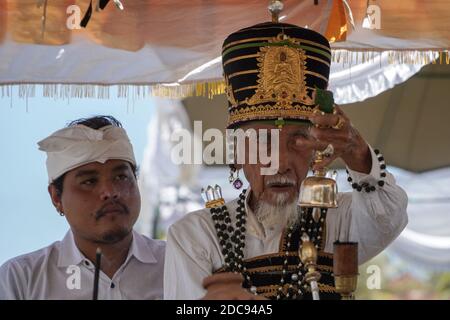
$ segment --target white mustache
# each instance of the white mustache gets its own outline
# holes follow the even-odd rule
[[[266,180],[265,185],[271,187],[269,186],[276,185],[284,185],[293,186],[296,184],[296,180],[293,179],[282,175],[276,175],[278,176],[274,176],[269,179]]]

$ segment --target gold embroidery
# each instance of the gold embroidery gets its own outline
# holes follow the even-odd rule
[[[284,252],[281,248],[279,252],[257,256],[250,258],[244,259],[244,263],[245,261],[246,263],[255,261],[267,258],[281,257],[285,257],[285,250]],[[318,256],[321,257],[327,257],[331,256],[332,259],[332,255],[321,251],[319,251]],[[296,251],[289,251],[288,254],[288,256],[298,256],[298,252]],[[222,270],[222,268],[219,269],[215,271],[217,272],[220,270]]]
[[[236,72],[229,75],[228,78],[230,79],[236,76],[243,75],[247,74],[258,73],[258,70],[254,69],[255,70],[248,70]]]
[[[327,82],[328,80],[327,78],[320,74],[315,72],[309,71],[305,71],[305,74],[309,74],[322,79]]]
[[[268,285],[266,286],[261,286],[257,287],[257,293],[260,295],[262,295],[267,298],[275,295],[278,293],[279,286],[277,285]],[[282,287],[282,293],[285,295],[288,291],[290,284],[284,284]]]
[[[325,265],[317,265],[318,270],[321,271],[333,272],[333,267]]]
[[[328,66],[329,67],[330,67],[330,63],[317,57],[313,56],[307,55],[307,58],[310,59],[318,61]]]
[[[258,87],[255,93],[252,97],[245,99],[243,102],[249,105],[254,105],[276,101],[276,107],[291,107],[293,103],[298,102],[306,104],[313,104],[312,98],[308,96],[306,89],[306,78],[305,73],[306,69],[306,58],[305,51],[301,49],[296,49],[286,45],[284,46],[271,46],[261,47],[257,58],[259,71],[257,83]],[[293,40],[281,34],[268,42],[291,41]]]
[[[234,96],[234,92],[232,86],[229,82],[228,78],[225,74],[225,83],[226,87],[225,92],[227,96],[228,101],[233,105],[235,105],[238,103],[235,98]]]
[[[241,101],[237,101],[228,95],[231,106],[229,110],[229,125],[243,121],[276,118],[302,119],[308,120],[315,105],[314,100],[315,89],[306,86],[306,74],[328,81],[325,76],[308,70],[306,60],[308,58],[327,64],[324,60],[311,56],[307,56],[303,49],[290,47],[290,44],[310,43],[300,39],[290,38],[283,34],[279,34],[276,38],[257,38],[240,40],[234,44],[258,40],[266,40],[270,43],[279,43],[279,46],[261,46],[257,55],[257,69],[247,70],[236,72],[229,75],[228,79],[241,75],[258,73],[257,84],[239,88],[232,94],[247,90],[255,90],[253,95]],[[242,59],[254,57],[254,54],[229,59],[225,64]],[[271,106],[267,103],[276,103]],[[241,106],[247,103],[247,107]],[[225,48],[232,45],[228,44]]]
[[[252,89],[256,89],[259,87],[256,85],[252,86],[249,86],[245,87],[235,90],[235,92],[239,92]]]
[[[273,297],[277,295],[279,286],[278,284],[275,285],[257,286],[257,294],[268,298]],[[248,273],[251,274],[276,272],[280,272],[284,269],[282,265],[273,265],[269,266],[251,268],[247,268]],[[243,259],[246,263],[262,259],[276,257],[285,257],[285,253],[280,245],[280,253],[267,254],[255,257],[248,259]],[[336,293],[336,290],[334,286],[325,284],[318,282],[319,292]],[[332,266],[322,265],[318,265],[317,268],[319,272],[328,272],[332,273]],[[282,292],[286,294],[290,285],[291,284],[287,283],[282,287]],[[296,265],[288,265],[288,271],[293,271],[297,270],[298,266]],[[319,251],[319,257],[325,257],[332,256],[332,255]],[[292,251],[288,252],[288,256],[298,256],[298,252]],[[220,268],[213,273],[217,273],[224,272],[224,268]],[[305,291],[310,292],[310,288],[308,286]]]
[[[249,262],[256,261],[261,259],[277,257],[283,256],[283,257],[285,256],[285,252],[282,253],[278,252],[276,253],[266,254],[250,258],[246,259],[244,259],[245,262]],[[288,253],[288,256],[297,256],[298,254],[298,252],[294,251]]]
[[[248,54],[250,55],[245,55],[236,57],[225,61],[223,64],[223,66],[225,66],[232,62],[233,62],[245,59],[256,58],[260,55],[258,54]],[[326,61],[317,57],[309,55],[306,55],[307,60],[308,59],[315,60],[324,64],[330,67],[330,63],[329,63]]]
[[[272,291],[276,291],[277,290],[279,286],[277,285],[269,285],[265,286],[259,286],[257,289],[258,293],[267,293]]]
[[[312,111],[314,105],[310,106],[300,105],[293,105],[289,108],[280,108],[276,105],[258,105],[254,106],[246,107],[239,108],[235,110],[230,111],[229,116],[229,124],[241,121],[245,121],[251,119],[258,120],[256,119],[279,118],[303,119],[307,119],[313,114]]]
[[[254,38],[250,38],[239,40],[232,42],[229,43],[222,48],[222,52],[226,50],[228,48],[237,44],[239,44],[256,41],[256,42],[261,41],[266,41],[272,39],[271,37],[256,37]]]
[[[258,57],[258,54],[248,54],[250,55],[237,56],[239,57],[232,58],[228,60],[226,60],[223,64],[223,66],[225,66],[230,63],[233,62],[238,61],[243,59],[254,58]]]
[[[267,41],[273,39],[270,37],[254,37],[256,38],[251,38],[240,40],[235,41],[229,43],[222,48],[222,51],[224,51],[228,48],[235,45],[250,42]],[[295,42],[299,44],[303,43],[308,44],[324,49],[329,53],[331,53],[330,48],[326,46],[313,41],[297,38],[291,37]]]
[[[284,267],[281,264],[277,265],[268,266],[251,268],[247,268],[248,273],[252,274],[256,273],[277,272],[281,272],[283,268]],[[333,267],[325,265],[317,265],[317,269],[320,271],[332,272],[333,271]],[[288,265],[288,271],[296,271],[298,267],[297,265]],[[296,253],[289,256],[294,256],[299,255]]]
[[[259,87],[256,85],[252,86],[250,86],[244,87],[233,91],[236,92],[234,93],[240,92],[245,90],[256,89]],[[305,88],[309,90],[310,90],[312,98],[313,96],[314,98],[315,91],[316,89],[312,87],[306,86]],[[238,106],[239,105],[239,101],[237,101]],[[234,108],[237,105],[233,105]],[[311,106],[312,109],[315,106]]]
[[[280,264],[281,265],[275,265],[262,267],[248,268],[247,269],[248,273],[252,274],[257,273],[276,272],[281,272],[283,268],[284,267]],[[298,267],[297,265],[288,265],[288,271],[296,271]]]
[[[267,298],[276,294],[278,290],[279,286],[277,285],[269,285],[265,286],[261,286],[257,287],[257,294],[262,295]],[[336,290],[334,286],[326,285],[327,284],[318,283],[319,291],[322,292],[332,293],[336,293]],[[289,284],[285,284],[282,288],[282,291],[285,295],[289,287]],[[309,286],[307,286],[306,290],[307,292],[311,292],[311,290]]]
[[[336,293],[336,288],[333,286],[328,285],[320,283],[318,283],[319,291],[321,292]],[[311,292],[311,290],[309,286],[306,289],[307,292]]]
[[[222,198],[214,200],[212,200],[207,202],[205,206],[207,208],[212,208],[220,206],[223,206],[225,203],[224,199]]]

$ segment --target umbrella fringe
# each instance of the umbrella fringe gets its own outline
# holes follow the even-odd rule
[[[217,79],[208,81],[185,83],[153,84],[121,84],[117,85],[95,84],[30,84],[20,83],[16,84],[6,83],[0,84],[0,94],[2,98],[16,96],[27,100],[36,96],[36,86],[41,86],[42,97],[58,99],[84,98],[97,99],[109,99],[111,96],[110,91],[112,87],[117,86],[117,98],[122,98],[143,99],[149,97],[162,97],[176,99],[191,97],[206,97],[210,99],[217,95],[224,94],[226,89],[225,81]],[[450,64],[450,58],[449,51],[417,50],[393,51],[388,51],[388,64]],[[381,51],[367,50],[355,51],[351,51],[340,49],[333,49],[331,63],[341,63],[344,65],[355,65],[360,63],[380,61],[381,65]],[[439,57],[435,58],[438,51]]]
[[[430,64],[428,63],[437,64],[450,64],[449,50],[440,51],[442,50],[401,50],[403,51],[395,50],[371,50],[373,49],[355,51],[351,51],[343,49],[332,49],[332,63],[342,63],[342,65],[355,65],[368,62],[374,63],[381,60],[381,53],[387,52],[388,56],[388,64]],[[439,58],[434,59],[435,54],[439,52]]]
[[[92,84],[0,84],[0,95],[2,98],[16,96],[25,99],[36,97],[36,87],[40,88],[42,92],[40,96],[47,98],[60,99],[82,98],[97,99],[109,99],[111,96],[111,87],[117,87],[117,98],[121,98],[126,99],[130,98],[135,99],[144,99],[148,97],[182,98],[189,97],[198,97],[202,96],[211,99],[215,96],[225,93],[226,86],[224,81],[219,80],[205,82],[184,84],[158,84],[152,85],[132,84],[114,85]]]

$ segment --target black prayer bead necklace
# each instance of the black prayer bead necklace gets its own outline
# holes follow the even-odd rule
[[[245,208],[245,189],[239,196],[235,227],[233,227],[230,215],[226,206],[214,207],[210,209],[217,235],[224,259],[224,271],[240,273],[244,276],[244,287],[250,289],[251,293],[257,294],[257,290],[256,286],[252,285],[252,279],[245,265],[244,259],[244,255],[246,224],[247,214]],[[320,211],[320,216],[316,219],[312,218],[312,209],[301,208],[301,215],[298,223],[289,227],[284,238],[285,248],[285,253],[280,281],[276,296],[277,300],[284,299],[302,299],[305,290],[308,286],[304,278],[304,267],[298,256],[298,263],[294,272],[287,280],[289,263],[288,260],[291,246],[291,242],[294,232],[299,231],[301,235],[306,234],[318,250],[322,240],[321,235],[327,209],[315,209]],[[299,246],[302,247],[302,240],[299,236]],[[282,289],[287,286],[286,290]]]

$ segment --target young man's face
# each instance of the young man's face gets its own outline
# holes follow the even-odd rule
[[[138,217],[140,210],[140,196],[136,179],[130,164],[126,161],[120,160],[108,160],[103,164],[95,162],[81,166],[66,173],[63,183],[63,191],[59,199],[60,210],[64,213],[75,235],[88,240],[103,243],[114,243],[123,239],[130,233]],[[50,185],[49,190],[55,204],[54,186]]]

